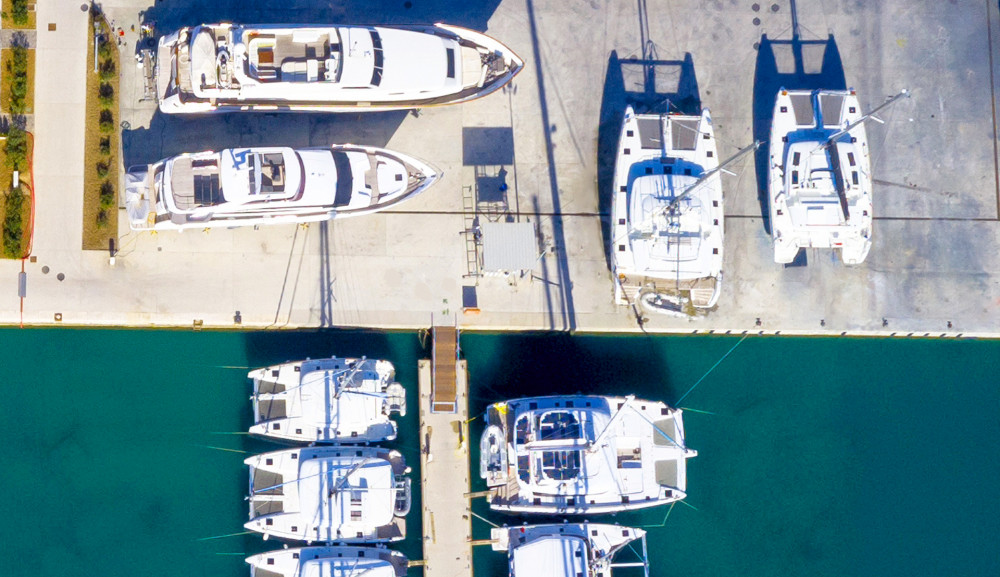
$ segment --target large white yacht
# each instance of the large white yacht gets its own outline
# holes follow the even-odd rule
[[[242,25],[223,23],[183,28],[160,39],[157,53],[155,79],[160,110],[166,113],[195,113],[249,110],[276,111],[323,111],[336,112],[403,109],[465,102],[494,92],[511,80],[523,67],[521,59],[503,44],[483,34],[451,25],[389,27],[317,25]]]
[[[335,145],[330,147],[295,149],[284,147],[243,148],[182,154],[150,165],[130,168],[126,176],[125,200],[131,228],[135,230],[176,230],[312,222],[372,213],[398,204],[424,191],[440,178],[440,174],[425,163],[409,156],[379,148],[350,145]]]
[[[250,468],[249,520],[245,525],[246,529],[263,534],[264,538],[274,537],[310,543],[351,543],[396,541],[405,538],[405,516],[409,511],[411,500],[410,480],[406,475],[409,471],[400,452],[373,447],[316,446],[267,453],[244,460]]]
[[[490,405],[486,412],[486,428],[481,439],[481,475],[492,490],[490,505],[494,510],[513,513],[561,514],[601,514],[650,507],[683,499],[686,495],[686,460],[698,454],[685,446],[682,411],[661,403],[622,397],[575,395],[525,398]]]
[[[396,439],[397,426],[390,416],[395,413],[406,415],[405,389],[394,380],[395,370],[390,361],[333,357],[328,359],[297,361],[253,370],[247,375],[253,382],[253,397],[254,425],[249,428],[250,433],[280,440],[309,443],[324,442],[349,443],[369,443]]]
[[[318,546],[316,547],[290,548],[263,553],[247,557],[246,561],[251,567],[251,577],[406,577],[408,561],[404,554],[381,547],[335,546]]]
[[[641,567],[647,577],[649,573],[645,535],[645,530],[605,524],[564,524],[558,524],[495,528],[491,530],[492,550],[508,552],[509,566],[509,577],[610,577],[615,567]],[[614,556],[636,540],[641,540],[641,555],[633,549],[638,557],[634,562],[613,562]]]
[[[685,316],[716,305],[721,290],[724,240],[723,195],[717,146],[710,114],[706,108],[699,116],[672,114],[636,114],[630,106],[626,111],[620,138],[613,183],[612,216],[610,251],[615,282],[615,296],[617,304],[628,305],[636,301],[648,311]],[[723,167],[754,147],[749,147],[723,163]]]
[[[873,215],[872,186],[870,155],[864,122],[871,114],[864,116],[854,90],[781,90],[777,95],[771,128],[768,179],[770,224],[773,238],[775,263],[792,263],[801,248],[840,248],[842,261],[850,266],[865,261],[871,246]],[[908,93],[904,91],[879,108]]]

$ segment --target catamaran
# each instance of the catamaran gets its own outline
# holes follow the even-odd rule
[[[405,538],[405,515],[409,512],[411,501],[409,471],[400,452],[373,447],[315,446],[267,453],[248,458],[244,461],[249,467],[249,503],[250,519],[245,525],[246,529],[263,534],[265,539],[272,537],[310,543],[351,543],[396,541]]]
[[[409,560],[401,553],[380,547],[336,546],[318,546],[316,547],[288,548],[254,555],[246,558],[246,562],[251,565],[251,577],[405,577]]]
[[[394,206],[421,193],[442,176],[427,164],[409,156],[379,148],[350,145],[335,145],[330,147],[295,149],[284,147],[239,148],[213,152],[185,153],[147,166],[131,167],[126,175],[125,202],[131,229],[136,230],[179,230],[311,222],[368,214]]]
[[[801,248],[840,248],[842,261],[851,266],[865,261],[871,247],[873,227],[872,179],[869,148],[864,123],[878,111],[909,93],[905,89],[865,116],[854,90],[782,90],[777,95],[771,128],[768,179],[770,224],[774,243],[774,260],[778,263],[792,263]]]
[[[719,171],[754,146],[744,149],[720,165],[710,112],[706,109],[696,116],[675,114],[636,114],[630,106],[626,111],[620,139],[613,183],[611,245],[616,303],[626,305],[637,301],[647,310],[681,316],[693,315],[695,309],[709,309],[716,305],[721,291],[724,241],[723,191]]]
[[[156,55],[155,83],[160,110],[165,113],[198,113],[249,110],[274,111],[319,111],[338,112],[404,109],[465,102],[492,93],[508,83],[523,67],[523,62],[514,52],[489,36],[460,27],[441,24],[425,26],[247,25],[223,23],[182,28],[160,39]]]
[[[486,428],[481,439],[480,473],[491,490],[490,505],[493,510],[511,513],[559,514],[595,514],[620,512],[674,502],[686,496],[686,460],[698,454],[685,446],[682,411],[661,403],[622,397],[576,395],[525,398],[489,405],[486,412]]]
[[[307,443],[370,443],[396,439],[397,427],[390,415],[406,416],[405,388],[394,380],[395,370],[390,361],[333,357],[328,359],[295,361],[253,370],[247,376],[253,383],[253,402],[254,424],[248,432],[274,439]]]
[[[509,577],[530,577],[534,576],[559,577],[610,577],[614,568],[627,567],[642,568],[646,577],[649,572],[645,534],[645,530],[605,524],[562,524],[495,528],[491,530],[492,550],[508,552],[509,568]],[[634,562],[614,562],[613,558],[628,546],[638,557]],[[630,545],[635,540],[641,540],[641,554]]]

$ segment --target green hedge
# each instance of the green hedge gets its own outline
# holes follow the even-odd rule
[[[14,259],[23,257],[25,249],[24,244],[24,234],[23,210],[26,197],[19,185],[16,189],[12,188],[6,195],[6,212],[3,224],[3,256]]]

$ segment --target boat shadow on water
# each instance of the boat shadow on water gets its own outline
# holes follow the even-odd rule
[[[695,115],[700,114],[702,105],[692,55],[686,52],[681,60],[659,59],[655,44],[646,40],[643,55],[636,57],[620,58],[615,50],[609,56],[603,93],[598,134],[598,190],[603,244],[607,267],[611,268],[610,238],[611,232],[611,201],[614,195],[612,188],[617,152],[626,107],[631,106],[639,114],[656,114],[677,113]]]

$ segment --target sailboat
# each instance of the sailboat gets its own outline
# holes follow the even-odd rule
[[[579,524],[564,523],[556,524],[495,528],[491,530],[492,550],[508,552],[508,577],[611,577],[613,569],[627,567],[642,568],[645,577],[649,575],[645,530],[606,524],[583,523]],[[626,562],[612,560],[627,547],[632,548],[638,557],[636,561]],[[637,540],[641,543],[641,554],[630,545]]]

